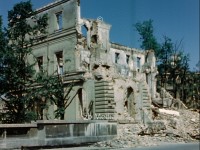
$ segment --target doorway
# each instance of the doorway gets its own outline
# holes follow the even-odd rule
[[[127,110],[127,111],[131,117],[135,118],[136,111],[135,108],[136,103],[135,102],[134,90],[130,87],[128,88],[127,89],[127,93],[126,97],[125,106]]]

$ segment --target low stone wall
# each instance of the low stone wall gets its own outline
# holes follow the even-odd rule
[[[117,135],[117,123],[113,122],[103,121],[75,121],[69,122],[57,120],[55,121],[45,120],[47,121],[37,121],[36,123],[28,124],[0,124],[0,128],[2,135],[0,139],[0,149],[9,149],[25,147],[40,146],[53,146],[72,145],[72,144],[76,145],[95,142],[112,139]]]

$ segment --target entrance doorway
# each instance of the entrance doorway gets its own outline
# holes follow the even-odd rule
[[[135,110],[135,103],[136,105],[135,101],[134,92],[132,88],[130,87],[128,88],[127,89],[127,93],[126,97],[125,106],[126,107],[128,112],[131,117],[135,118],[136,111]]]
[[[80,88],[78,91],[78,99],[79,103],[78,101],[79,105],[78,107],[79,107],[78,111],[79,109],[79,118],[83,119],[87,117],[87,113],[86,102],[86,93],[84,89]]]

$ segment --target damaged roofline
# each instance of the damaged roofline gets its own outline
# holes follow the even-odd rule
[[[36,12],[39,13],[52,8],[59,5],[69,1],[72,1],[70,0],[56,0],[56,1],[46,5],[40,8],[36,9]],[[78,6],[80,4],[80,0],[75,0],[78,2]]]
[[[112,42],[110,42],[111,44],[111,48],[114,48],[126,51],[131,51],[142,54],[145,54],[146,52],[147,51],[143,50],[132,48],[129,47],[124,45]]]

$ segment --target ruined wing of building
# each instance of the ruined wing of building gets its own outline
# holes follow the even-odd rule
[[[109,37],[111,26],[101,20],[89,19],[82,18],[80,12],[80,0],[59,0],[36,10],[38,15],[48,14],[48,18],[47,38],[34,44],[32,48],[34,56],[36,56],[38,62],[34,68],[39,72],[41,67],[50,74],[54,74],[56,72],[61,75],[66,86],[70,81],[75,83],[71,92],[70,91],[70,96],[74,98],[65,111],[64,120],[85,120],[89,119],[114,120],[125,120],[125,119],[145,122],[151,120],[151,100],[156,97],[156,77],[157,69],[155,63],[154,51],[150,50],[143,51],[113,43],[111,43]],[[52,103],[44,116],[46,116],[50,119],[55,119],[54,112],[56,106]],[[33,55],[29,56],[29,61],[33,63]]]

